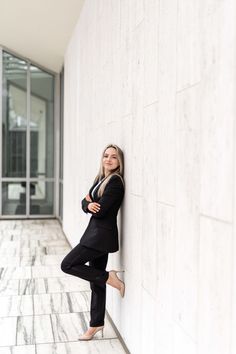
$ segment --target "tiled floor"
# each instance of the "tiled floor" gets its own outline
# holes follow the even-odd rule
[[[0,223],[0,354],[73,354],[98,353],[109,354],[125,352],[108,319],[105,319],[104,337],[102,340],[99,333],[90,342],[79,342],[78,338],[87,328],[89,320],[89,314],[90,292],[89,283],[78,278],[63,273],[60,268],[60,263],[63,258],[71,249],[66,240],[57,221],[53,220],[26,220],[2,221]]]

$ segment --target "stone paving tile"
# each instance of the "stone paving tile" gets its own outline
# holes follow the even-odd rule
[[[57,220],[2,220],[0,224],[0,350],[0,354],[50,354],[85,353],[121,354],[126,353],[107,316],[105,318],[105,329],[103,338],[97,333],[91,342],[81,342],[77,339],[87,328],[89,321],[90,287],[88,282],[64,273],[60,269],[61,260],[71,249]]]

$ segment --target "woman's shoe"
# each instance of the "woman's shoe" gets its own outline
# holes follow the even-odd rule
[[[117,273],[122,273],[125,271],[120,271],[112,270],[110,271],[109,272],[109,277],[107,281],[107,283],[113,287],[114,287],[120,291],[121,298],[122,297],[124,297],[125,289],[125,283],[122,281],[117,277]]]
[[[101,331],[102,337],[103,339],[103,334],[104,326],[101,326],[97,327],[93,327],[96,328],[93,332],[92,334],[86,334],[87,332],[83,335],[79,337],[79,340],[82,341],[87,341],[92,339],[97,332]]]

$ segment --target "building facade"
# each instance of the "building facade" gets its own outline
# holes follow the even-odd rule
[[[126,194],[119,216],[120,251],[109,256],[108,269],[123,269],[126,292],[124,299],[112,288],[107,288],[107,310],[131,354],[234,354],[236,350],[236,249],[235,234],[236,212],[236,108],[235,103],[236,83],[236,3],[232,0],[137,0],[85,0],[81,13],[66,50],[63,69],[60,74],[51,71],[2,47],[0,53],[1,124],[0,129],[0,218],[56,217],[60,219],[65,234],[72,247],[78,243],[90,217],[81,211],[81,203],[98,171],[102,150],[108,143],[115,143],[124,150]]]

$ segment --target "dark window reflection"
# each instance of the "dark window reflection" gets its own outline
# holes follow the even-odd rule
[[[3,182],[2,185],[2,214],[5,215],[25,215],[26,213],[26,186],[24,182]]]
[[[27,93],[26,89],[27,85],[27,63],[3,51],[3,90],[2,105],[3,103],[2,112],[2,177],[26,177],[26,140],[27,118],[27,107],[26,105]]]

